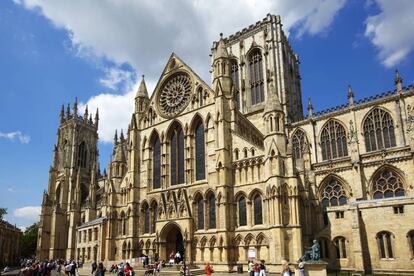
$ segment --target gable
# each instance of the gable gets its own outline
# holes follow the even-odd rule
[[[151,96],[149,107],[153,110],[163,119],[172,119],[180,114],[188,112],[194,109],[194,102],[203,101],[206,103],[210,103],[214,101],[214,94],[211,88],[187,65],[176,55],[173,53],[170,57],[163,71]],[[204,99],[198,99],[202,97]]]

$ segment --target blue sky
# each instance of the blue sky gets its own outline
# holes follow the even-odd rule
[[[126,128],[133,106],[133,95],[141,74],[145,74],[149,89],[153,88],[170,53],[175,51],[209,83],[209,48],[220,32],[228,35],[265,17],[267,13],[280,14],[293,48],[300,56],[304,107],[311,96],[315,111],[341,104],[346,102],[347,85],[351,83],[356,99],[394,89],[394,71],[398,67],[406,85],[413,83],[414,77],[413,61],[414,35],[414,1],[406,0],[330,0],[315,0],[304,2],[299,0],[261,1],[240,1],[236,8],[230,1],[131,1],[94,1],[6,0],[0,2],[0,207],[8,208],[7,220],[20,226],[27,226],[37,220],[43,192],[47,188],[48,172],[51,163],[61,103],[72,103],[76,96],[83,105],[88,104],[90,110],[99,107],[101,112],[99,152],[102,170],[106,166],[112,146],[111,138],[115,129]]]

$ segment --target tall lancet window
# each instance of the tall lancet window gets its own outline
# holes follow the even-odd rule
[[[292,137],[292,148],[293,156],[295,160],[302,159],[303,157],[303,152],[305,140],[305,135],[303,131],[299,129],[295,133]]]
[[[171,133],[170,152],[170,165],[171,181],[171,185],[181,184],[184,183],[184,140],[183,133],[181,127],[177,126]]]
[[[200,180],[205,179],[205,140],[204,127],[201,121],[201,119],[197,124],[195,128],[195,151],[196,173],[196,180]]]
[[[216,227],[216,210],[215,199],[215,195],[213,194],[211,194],[209,198],[208,196],[208,203],[209,219],[209,223],[208,228],[211,229],[215,229]]]
[[[234,98],[235,96],[236,106],[236,107],[239,111],[240,107],[240,94],[239,75],[239,69],[238,64],[236,59],[232,59],[234,60],[231,60],[231,80],[232,78],[235,93]]]
[[[85,142],[82,142],[78,147],[78,162],[77,162],[80,167],[84,168],[86,167],[87,159],[87,148]]]
[[[161,150],[160,141],[158,137],[159,136],[156,136],[153,141],[152,161],[153,169],[153,189],[156,189],[161,187],[161,159],[160,154],[161,156]]]
[[[249,58],[249,73],[250,77],[251,99],[251,105],[255,105],[264,101],[264,83],[263,64],[262,55],[260,49],[255,49],[250,53]]]

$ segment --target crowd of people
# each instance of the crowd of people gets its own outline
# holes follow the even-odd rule
[[[52,271],[56,271],[57,273],[64,274],[67,276],[76,276],[78,268],[83,266],[83,260],[60,260],[62,259],[54,260],[47,260],[41,261],[34,259],[24,259],[20,261],[21,267],[21,274],[24,276],[50,276]]]
[[[21,261],[21,276],[51,276],[52,271],[55,271],[57,275],[74,276],[80,275],[78,269],[83,267],[83,261],[80,259],[76,261],[74,260],[49,260],[41,261],[33,259],[25,259]],[[181,275],[186,276],[192,275],[189,268],[186,264],[183,257],[179,252],[171,252],[168,262],[159,259],[158,253],[151,258],[146,255],[142,255],[141,259],[142,265],[146,270],[145,275],[160,275],[161,269],[169,265],[177,265]],[[256,262],[250,259],[247,264],[247,271],[249,276],[267,276],[265,261]],[[112,264],[108,271],[108,272],[117,274],[117,276],[134,276],[135,274],[133,267],[127,262],[116,264]],[[102,262],[98,263],[94,261],[91,265],[91,276],[105,276],[105,272],[107,271]],[[281,276],[291,276],[292,274],[289,264],[286,260],[282,260]],[[211,276],[214,272],[212,265],[208,261],[204,268],[206,276]],[[304,276],[304,263],[300,262],[298,266],[299,276]]]

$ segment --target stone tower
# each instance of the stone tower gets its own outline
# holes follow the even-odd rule
[[[97,110],[94,121],[86,106],[84,115],[79,117],[77,98],[72,109],[68,105],[65,113],[63,105],[60,114],[60,123],[57,133],[57,141],[54,147],[53,162],[49,172],[48,190],[44,192],[39,230],[38,249],[38,254],[39,259],[71,258],[75,258],[75,247],[76,227],[83,222],[93,220],[96,215],[95,196],[99,166],[97,144],[98,136],[97,131],[99,118]]]

